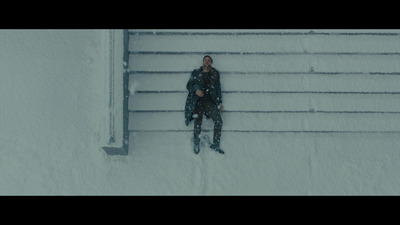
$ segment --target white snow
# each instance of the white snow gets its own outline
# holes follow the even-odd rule
[[[146,131],[130,133],[129,154],[125,156],[109,156],[102,149],[109,141],[109,30],[0,30],[0,195],[331,195],[400,195],[400,152],[400,133],[251,133],[227,132],[222,134],[221,145],[226,154],[221,156],[204,145],[197,156],[192,151],[191,132],[155,132],[154,130],[171,128],[192,130],[193,122],[190,127],[185,127],[183,113],[173,112],[167,116],[149,113],[145,116],[139,113],[129,123],[130,129]],[[400,76],[394,75],[377,76],[344,74],[335,76],[294,74],[270,74],[268,82],[261,75],[245,73],[258,71],[277,72],[308,72],[312,66],[318,72],[330,71],[345,72],[400,72],[399,54],[358,56],[350,55],[265,55],[260,57],[245,55],[214,55],[214,66],[223,71],[243,72],[244,79],[236,75],[222,76],[223,89],[242,91],[251,90],[286,91],[399,91]],[[400,131],[400,114],[335,114],[247,113],[223,113],[224,129],[262,130],[266,128],[276,131],[295,130],[351,130]],[[399,111],[398,95],[351,96],[347,95],[318,95],[310,101],[310,93],[295,95],[282,94],[278,96],[261,94],[227,93],[224,97],[224,110],[321,111],[330,110]],[[236,42],[233,36],[223,38],[209,37],[220,49],[211,48],[204,51],[263,51],[282,52],[287,51],[306,52],[400,52],[398,36],[354,36],[329,36],[332,45],[324,45],[320,41],[286,36],[274,36],[264,46],[262,36],[253,36],[246,45],[231,45]],[[170,110],[183,109],[186,94],[176,93],[150,94],[133,93],[139,90],[159,91],[160,85],[167,90],[184,90],[189,75],[169,74],[173,81],[159,74],[136,74],[129,87],[131,94],[129,104],[144,110]],[[181,70],[190,71],[200,66],[201,56],[178,55],[166,58],[161,55],[150,55],[142,57],[131,56],[128,70],[176,71],[178,62]],[[160,31],[150,30],[152,34],[137,40],[135,51],[141,51],[148,47],[166,46],[167,51],[174,51],[173,36],[168,36],[152,45],[147,41]],[[181,48],[190,51],[202,51],[201,42],[193,43],[188,36],[178,36],[181,40]],[[212,130],[212,121],[204,118],[203,129]],[[399,33],[396,29],[378,32]],[[212,132],[202,132],[203,136],[212,136]],[[122,87],[117,81],[115,87],[117,91]],[[118,127],[119,112],[115,112]],[[377,32],[358,30],[350,32]],[[146,82],[150,76],[155,82]],[[356,45],[349,45],[349,38]],[[282,76],[288,82],[281,83]],[[119,63],[120,69],[127,64]],[[193,30],[188,32],[210,32]]]

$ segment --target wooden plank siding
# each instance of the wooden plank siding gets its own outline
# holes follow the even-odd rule
[[[187,93],[186,84],[192,70],[201,66],[203,55],[210,54],[213,58],[215,67],[220,71],[225,110],[223,132],[316,132],[355,133],[360,132],[393,133],[400,132],[400,31],[395,30],[385,31],[376,30],[356,31],[347,30],[343,31],[328,30],[316,31],[303,30],[275,31],[270,30],[250,31],[243,30],[217,31],[146,31],[130,30],[129,50],[130,86],[131,94],[129,98],[129,132],[192,132],[193,126],[185,127],[183,111]]]

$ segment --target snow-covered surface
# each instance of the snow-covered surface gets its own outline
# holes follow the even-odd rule
[[[221,145],[227,155],[220,155],[204,146],[198,156],[192,153],[190,127],[185,127],[183,113],[157,114],[134,118],[130,123],[130,129],[140,129],[146,132],[130,132],[129,154],[125,156],[108,156],[101,148],[108,145],[110,124],[109,98],[110,88],[109,65],[110,59],[109,30],[0,30],[0,181],[0,195],[288,195],[342,194],[347,195],[372,195],[400,194],[399,133],[365,133],[227,132],[223,133]],[[378,31],[370,30],[343,31],[315,30],[312,32],[349,33],[386,33],[391,35],[325,35],[333,45],[325,45],[313,36],[305,38],[300,35],[272,36],[271,44],[261,45],[263,36],[253,36],[247,44],[237,45],[233,36],[209,36],[221,49],[201,49],[202,38],[197,44],[188,41],[188,35],[180,36],[182,51],[270,52],[279,54],[255,55],[214,55],[214,66],[220,70],[234,73],[223,77],[223,90],[234,91],[265,91],[398,92],[400,76],[387,74],[381,76],[368,74],[372,72],[399,73],[399,54],[318,55],[297,53],[318,52],[399,53],[399,30]],[[224,129],[312,130],[331,130],[400,131],[399,114],[393,113],[340,114],[308,113],[227,113],[223,114]],[[298,95],[280,94],[263,94],[225,93],[224,110],[319,111],[388,111],[399,112],[398,94],[363,95],[302,93]],[[138,73],[130,82],[130,106],[143,110],[182,110],[185,98],[185,93],[165,93],[152,97],[156,93],[140,94],[133,91],[159,91],[162,86],[167,91],[183,91],[189,75],[180,72],[189,71],[200,66],[201,54],[164,56],[160,53],[140,56],[133,54],[129,63],[131,71],[174,71],[179,73],[170,75]],[[165,46],[166,51],[178,51],[170,36],[152,43],[138,38],[135,51],[144,51],[146,46]],[[189,130],[189,132],[154,132],[158,129],[172,128]],[[310,32],[309,30],[265,31],[266,32]],[[204,129],[212,128],[211,120],[204,120]],[[329,77],[322,72],[344,72]],[[218,32],[215,30],[194,30],[186,32]],[[306,74],[312,66],[316,74]],[[257,72],[268,72],[268,79]],[[292,55],[281,54],[287,51],[296,53]],[[235,30],[225,30],[221,32],[235,32]]]

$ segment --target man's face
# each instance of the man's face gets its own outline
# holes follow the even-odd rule
[[[203,66],[205,67],[209,67],[212,63],[210,58],[209,57],[205,57],[203,61]]]

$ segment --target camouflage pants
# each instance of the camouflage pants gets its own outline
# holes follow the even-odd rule
[[[199,136],[201,132],[201,127],[204,113],[207,117],[209,117],[213,120],[214,124],[213,143],[219,146],[220,142],[222,127],[223,123],[220,112],[219,111],[216,105],[210,100],[211,101],[198,101],[195,106],[195,109],[193,110],[194,126],[194,139],[193,139],[195,144],[199,144],[200,140]]]

